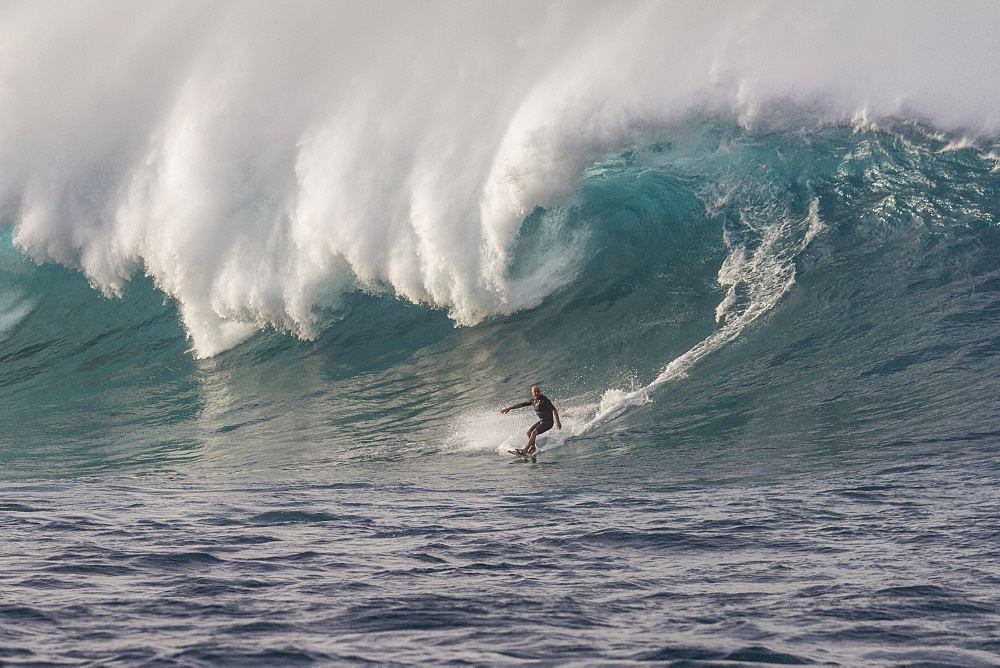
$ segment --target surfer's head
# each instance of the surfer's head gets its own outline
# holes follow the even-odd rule
[[[541,390],[539,386],[535,386],[531,388],[531,390],[532,396],[537,398],[537,397],[541,395]]]

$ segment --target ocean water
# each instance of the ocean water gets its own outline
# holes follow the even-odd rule
[[[601,4],[79,3],[0,3],[0,662],[4,665],[270,665],[325,664],[1000,665],[1000,399],[1000,127],[996,4],[628,3]],[[529,409],[499,414],[539,384],[557,406],[564,426],[542,436],[533,461],[510,457],[534,417]]]

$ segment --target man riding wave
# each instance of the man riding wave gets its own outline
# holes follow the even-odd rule
[[[553,424],[561,430],[561,424],[558,412],[548,397],[542,394],[539,386],[531,387],[532,401],[519,403],[500,410],[501,414],[505,414],[514,409],[532,406],[538,418],[537,422],[531,426],[527,432],[528,444],[522,449],[514,449],[513,453],[521,455],[532,455],[537,451],[535,444],[537,436],[551,429]]]

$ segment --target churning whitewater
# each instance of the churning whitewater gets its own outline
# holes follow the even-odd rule
[[[534,306],[570,279],[573,249],[557,248],[529,275],[511,279],[512,245],[529,213],[567,200],[586,166],[693,114],[722,115],[752,129],[797,131],[833,123],[877,124],[890,117],[925,120],[938,130],[990,137],[1000,129],[991,27],[998,10],[990,4],[962,4],[944,15],[933,5],[910,7],[852,5],[792,10],[780,3],[601,6],[553,3],[539,7],[304,3],[289,11],[278,4],[215,3],[197,7],[167,2],[145,7],[113,2],[69,6],[57,2],[5,4],[0,185],[15,243],[35,259],[79,267],[104,294],[119,295],[128,279],[145,272],[176,303],[197,357],[208,357],[230,348],[260,328],[273,327],[310,338],[317,335],[317,310],[336,302],[347,290],[379,290],[444,309],[460,325]],[[926,47],[953,38],[939,50]]]
[[[0,522],[3,528],[0,664],[564,663],[993,665],[1000,662],[1000,574],[997,564],[1000,337],[1000,92],[997,3],[414,3],[208,3],[0,2]],[[536,461],[511,460],[533,416],[499,409],[527,400],[534,384],[554,401],[563,425],[539,437]]]

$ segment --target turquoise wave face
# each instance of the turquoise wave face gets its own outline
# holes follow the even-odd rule
[[[565,428],[540,444],[584,453],[621,447],[690,471],[721,457],[765,473],[908,442],[929,450],[994,434],[1000,273],[999,162],[974,147],[954,148],[907,127],[891,133],[833,127],[810,133],[757,135],[718,119],[694,119],[626,152],[605,158],[582,173],[576,191],[559,205],[529,213],[512,248],[508,276],[513,288],[529,291],[559,270],[561,287],[530,308],[460,328],[440,311],[377,292],[353,292],[319,314],[318,336],[310,342],[269,330],[212,359],[194,360],[174,305],[146,278],[134,278],[120,298],[104,298],[78,273],[52,264],[34,265],[4,239],[0,268],[0,396],[5,408],[0,464],[6,477],[78,475],[125,467],[176,466],[225,470],[337,465],[348,462],[393,461],[444,451],[500,451],[520,442],[525,425],[496,413],[540,383],[560,408]]]

